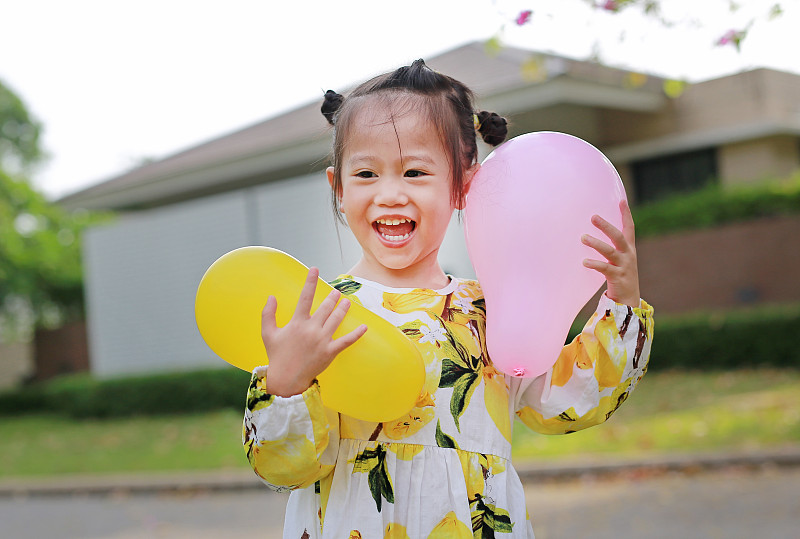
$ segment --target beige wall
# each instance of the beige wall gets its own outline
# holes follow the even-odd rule
[[[759,69],[688,86],[683,95],[669,102],[659,112],[647,113],[602,109],[598,112],[599,143],[621,170],[633,161],[710,147],[718,148],[718,172],[724,184],[734,184],[790,175],[800,167],[800,77],[793,74],[765,69]]]
[[[17,385],[33,373],[33,353],[31,344],[22,342],[12,342],[6,343],[0,342],[0,390],[11,388]]]
[[[726,130],[732,137],[741,132],[744,138],[748,127],[774,122],[783,124],[789,121],[800,120],[800,77],[792,74],[761,69],[690,85],[681,96],[668,102],[664,108],[656,113],[642,113],[603,109],[599,121],[602,132],[602,145],[607,146],[630,144],[664,137],[693,136],[707,132],[719,133]]]
[[[720,178],[724,184],[730,185],[757,182],[765,179],[785,177],[792,174],[800,168],[800,138],[791,136],[775,136],[721,146],[718,152],[718,164]]]

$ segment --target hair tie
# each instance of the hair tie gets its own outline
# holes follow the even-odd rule
[[[474,129],[479,132],[481,125],[481,123],[477,114],[473,113],[473,121]]]
[[[322,113],[330,124],[334,126],[335,116],[344,101],[344,96],[332,90],[326,91],[321,109]]]

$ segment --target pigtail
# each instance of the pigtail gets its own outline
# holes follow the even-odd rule
[[[344,101],[344,97],[333,90],[328,90],[325,94],[323,103],[320,110],[327,120],[332,125],[334,125],[334,119],[336,114]]]
[[[484,142],[493,146],[501,144],[505,139],[508,132],[506,119],[493,112],[481,111],[476,114],[476,128],[481,135]]]

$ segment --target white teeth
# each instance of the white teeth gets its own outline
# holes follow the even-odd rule
[[[395,226],[401,224],[408,222],[411,222],[411,219],[406,218],[402,219],[378,219],[376,223]]]
[[[390,241],[400,241],[405,239],[409,237],[410,233],[407,233],[403,235],[394,236],[382,234],[382,236],[386,239]]]

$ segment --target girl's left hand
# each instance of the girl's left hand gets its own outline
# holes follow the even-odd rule
[[[588,268],[596,270],[605,276],[607,283],[607,296],[615,302],[635,307],[640,307],[640,294],[636,251],[635,245],[634,223],[627,201],[623,200],[619,205],[622,218],[622,232],[597,214],[592,217],[592,223],[606,235],[613,243],[613,247],[602,241],[587,234],[583,235],[581,239],[582,243],[591,247],[605,258],[606,262],[590,259],[585,259],[582,264]]]

